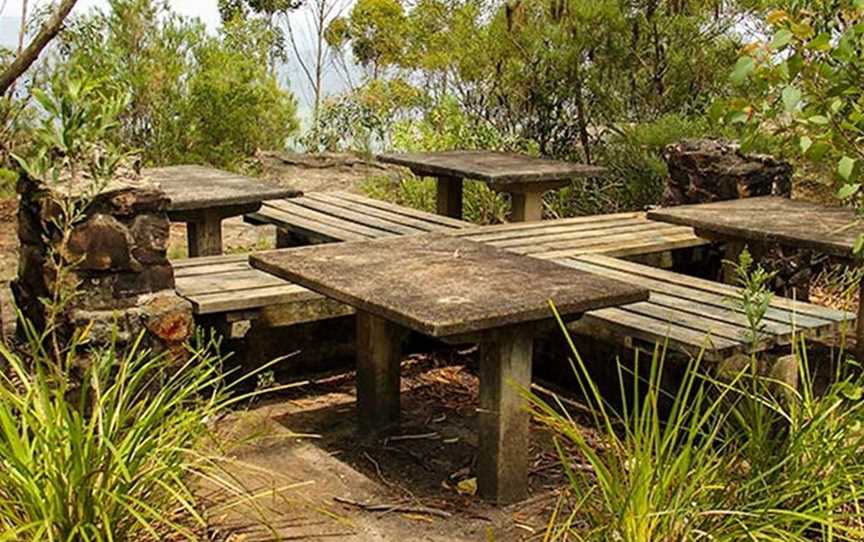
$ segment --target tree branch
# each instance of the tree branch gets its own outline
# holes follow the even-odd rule
[[[0,75],[0,95],[5,95],[15,82],[38,58],[43,50],[54,37],[59,33],[66,18],[78,0],[62,0],[56,11],[42,27],[34,39],[14,60]]]

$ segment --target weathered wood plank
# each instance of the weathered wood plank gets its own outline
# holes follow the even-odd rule
[[[208,266],[193,266],[185,267],[175,271],[175,279],[184,279],[192,277],[204,276],[222,273],[241,271],[251,268],[250,267],[247,259],[242,261],[221,263],[222,264],[212,264]]]
[[[239,261],[246,262],[248,261],[248,254],[228,254],[208,257],[188,258],[172,260],[172,266],[174,267],[175,271],[191,267],[199,267],[213,264],[230,263]]]
[[[451,227],[455,229],[460,228],[464,228],[471,225],[470,223],[448,217],[433,214],[379,200],[374,199],[347,192],[333,192],[329,194],[340,199],[362,204],[363,205],[389,211],[407,216],[435,222],[442,225]]]
[[[543,252],[531,253],[532,256],[548,259],[561,259],[569,257],[576,257],[583,254],[598,254],[618,257],[668,251],[691,246],[701,246],[700,242],[693,243],[694,239],[689,233],[666,235],[659,235],[648,232],[643,235],[617,239],[613,242],[606,240],[598,242],[582,243],[576,242],[558,249]]]
[[[645,213],[632,212],[626,213],[557,219],[539,223],[512,223],[484,226],[475,226],[458,232],[454,232],[453,235],[464,237],[479,241],[489,241],[504,238],[510,238],[518,232],[522,232],[526,235],[534,235],[534,232],[541,231],[556,227],[571,227],[583,225],[589,228],[600,227],[605,224],[628,220],[644,220]],[[505,234],[502,238],[496,234]]]
[[[329,241],[347,241],[364,240],[374,236],[365,235],[355,231],[347,230],[342,227],[338,228],[323,224],[315,220],[306,219],[269,205],[265,205],[259,212],[246,215],[246,221],[258,224],[271,224],[284,229],[315,237],[324,238]]]
[[[362,235],[369,238],[392,236],[393,233],[384,229],[368,226],[306,208],[290,200],[279,200],[266,203],[258,214],[263,214],[271,209],[283,212],[291,218],[285,221],[285,227],[296,227],[298,218],[308,220],[327,228]]]
[[[737,352],[742,351],[742,344],[736,341],[711,336],[655,319],[630,313],[624,308],[607,308],[585,314],[582,319],[568,325],[572,331],[592,337],[603,338],[633,348],[643,348],[650,353],[655,345],[662,345],[668,343],[670,347],[693,356],[702,354],[707,360],[719,361]]]
[[[182,296],[192,296],[233,292],[252,292],[256,289],[274,286],[285,285],[286,281],[254,269],[248,268],[241,271],[196,276],[192,280],[180,278],[178,281],[175,277],[177,284],[176,289]]]
[[[593,264],[580,257],[579,258],[560,262],[565,265],[572,266],[583,271],[596,273],[623,281],[629,281],[640,284],[648,288],[653,292],[657,291],[686,300],[692,300],[704,304],[727,309],[731,311],[743,312],[730,302],[731,296],[701,291],[697,289],[645,277],[637,277],[633,274]],[[801,314],[796,314],[772,304],[765,314],[766,319],[789,325],[793,324],[806,327],[817,327],[831,325],[833,321],[826,319],[822,319]]]
[[[670,284],[680,285],[704,292],[716,294],[726,297],[737,297],[739,291],[735,287],[697,278],[664,271],[614,258],[592,255],[579,256],[579,260],[610,268],[631,273],[640,277],[655,278]],[[797,313],[829,321],[841,321],[850,319],[851,314],[831,308],[808,303],[799,302],[786,298],[775,296],[772,302],[772,307],[780,308],[792,313]]]
[[[281,286],[274,286],[256,289],[246,294],[239,294],[235,292],[210,294],[186,297],[192,303],[195,314],[202,315],[238,311],[264,307],[270,305],[279,305],[302,301],[312,298],[318,295],[294,284],[286,284]]]
[[[528,238],[524,238],[514,241],[498,241],[490,243],[500,248],[514,249],[526,254],[556,250],[564,250],[593,245],[604,244],[608,245],[625,244],[629,241],[660,238],[668,233],[673,235],[678,229],[674,226],[668,227],[658,226],[648,223],[643,223],[610,229],[584,231],[572,233],[566,233]]]
[[[427,232],[452,230],[455,226],[442,224],[434,219],[436,215],[430,214],[428,218],[419,211],[415,215],[399,213],[356,202],[352,200],[339,198],[332,193],[315,193],[306,195],[304,199],[308,198],[328,203],[332,205],[374,217],[397,223]],[[468,227],[468,222],[463,225]]]
[[[292,203],[321,213],[328,217],[332,217],[341,221],[349,221],[363,226],[367,226],[385,231],[395,235],[402,234],[413,234],[426,232],[427,230],[374,216],[331,204],[314,198],[303,197],[292,200]]]

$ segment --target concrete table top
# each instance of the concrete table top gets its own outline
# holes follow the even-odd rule
[[[562,316],[580,314],[594,309],[646,300],[649,293],[643,288],[571,269],[551,262],[519,255],[479,243],[440,234],[422,234],[388,239],[323,245],[253,254],[250,260],[253,266],[374,315],[434,337],[444,337],[479,332],[507,326],[552,319],[548,301],[553,301]]]
[[[158,184],[171,200],[171,211],[187,211],[253,204],[268,200],[300,196],[301,192],[295,189],[282,187],[248,177],[208,167],[191,165],[144,169],[143,175],[150,181]]]
[[[720,237],[752,242],[774,243],[814,250],[845,258],[851,257],[856,240],[864,231],[864,227],[853,210],[845,207],[829,207],[802,201],[776,197],[759,197],[704,204],[680,206],[655,210],[648,213],[648,219],[694,227],[699,232]]]
[[[421,175],[457,177],[484,181],[495,187],[503,189],[509,184],[521,184],[568,180],[581,177],[595,177],[605,173],[605,169],[601,167],[514,154],[485,151],[447,151],[440,152],[393,154],[385,154],[378,157],[383,162],[404,166]]]

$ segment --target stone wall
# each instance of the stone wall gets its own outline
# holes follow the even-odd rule
[[[169,222],[166,212],[170,202],[162,191],[138,178],[112,181],[93,196],[84,184],[79,188],[65,182],[50,186],[24,178],[19,184],[20,198],[18,220],[20,254],[18,275],[12,286],[16,302],[23,315],[39,329],[45,326],[47,314],[43,298],[51,298],[58,291],[78,291],[65,306],[57,324],[60,331],[67,334],[76,327],[91,324],[90,343],[107,343],[114,334],[121,341],[133,340],[140,332],[145,331],[145,344],[157,350],[179,349],[193,331],[192,306],[175,294],[173,269],[167,257]],[[70,215],[77,216],[72,228],[62,228]],[[74,207],[81,210],[76,213],[69,212]]]
[[[663,202],[664,207],[770,195],[790,196],[792,169],[791,165],[767,155],[742,153],[738,146],[724,141],[701,139],[684,141],[665,147],[664,158],[669,168],[669,176]]]

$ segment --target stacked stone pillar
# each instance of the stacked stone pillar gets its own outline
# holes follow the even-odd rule
[[[59,333],[70,337],[74,329],[90,324],[89,344],[130,343],[144,331],[144,345],[158,351],[175,350],[179,353],[194,329],[190,303],[175,295],[173,270],[167,256],[169,225],[167,211],[170,201],[157,187],[133,175],[128,175],[94,191],[92,182],[61,182],[50,184],[24,178],[19,183],[20,201],[18,219],[20,254],[18,275],[11,288],[21,314],[39,329],[44,328],[49,313],[43,300],[52,297],[62,280],[65,291],[73,289],[77,292],[68,302],[56,322]],[[60,227],[69,223],[69,213],[64,213],[75,202],[80,211],[71,227]],[[67,271],[58,275],[58,265]]]

